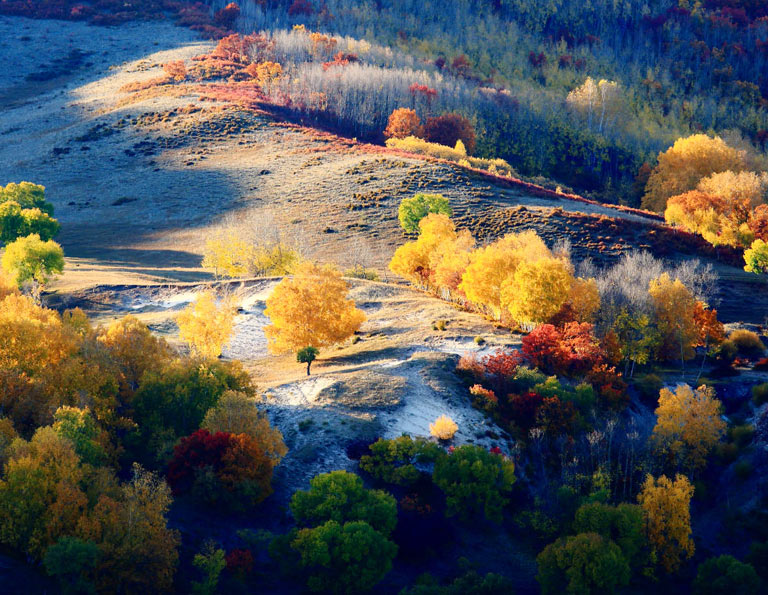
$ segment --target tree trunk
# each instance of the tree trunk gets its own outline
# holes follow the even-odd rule
[[[308,362],[307,363],[307,376],[310,376],[310,370],[311,364],[312,362],[310,361]]]

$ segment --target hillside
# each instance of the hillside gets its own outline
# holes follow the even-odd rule
[[[0,149],[0,173],[7,180],[35,180],[46,187],[64,228],[59,238],[71,263],[57,288],[65,290],[106,282],[188,281],[207,277],[198,267],[205,240],[221,228],[234,225],[242,229],[274,230],[298,241],[304,253],[318,259],[376,268],[386,275],[386,263],[403,238],[395,215],[400,199],[419,191],[440,192],[450,199],[458,220],[483,243],[514,229],[535,229],[550,243],[569,238],[576,259],[591,258],[607,264],[626,251],[644,248],[664,257],[683,258],[698,255],[703,243],[692,238],[673,239],[656,229],[656,220],[606,206],[577,201],[500,182],[453,165],[392,154],[371,146],[281,121],[267,113],[202,99],[197,85],[191,83],[172,88],[172,92],[145,95],[121,91],[128,84],[150,80],[162,73],[161,64],[209,52],[214,44],[196,41],[194,34],[168,24],[127,25],[114,30],[46,20],[44,28],[11,18],[0,19],[8,52],[19,67],[3,71],[5,91],[1,101],[6,142]],[[718,264],[734,283],[749,293],[751,277]],[[31,51],[44,37],[49,50],[44,61]],[[42,91],[36,81],[40,72],[47,73]],[[757,312],[750,321],[763,322]],[[609,225],[604,218],[618,219]]]

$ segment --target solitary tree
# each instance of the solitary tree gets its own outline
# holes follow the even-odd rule
[[[355,307],[354,302],[347,297],[348,286],[337,269],[329,265],[323,266],[307,263],[299,265],[294,275],[283,279],[275,288],[267,300],[265,314],[273,323],[265,328],[269,348],[272,353],[297,352],[308,347],[314,348],[316,357],[318,348],[329,346],[345,340],[358,330],[365,319],[364,313]],[[308,363],[310,352],[304,351],[304,363]]]
[[[421,131],[420,120],[418,116],[414,110],[407,108],[398,108],[393,111],[389,118],[387,127],[384,131],[385,138],[405,138],[409,136],[420,136]]]
[[[316,358],[320,350],[312,346],[308,346],[301,349],[297,352],[297,362],[307,364],[307,375],[310,376],[310,368],[312,363]]]
[[[42,241],[39,235],[33,234],[10,243],[6,247],[0,263],[5,272],[13,278],[18,287],[22,287],[25,283],[31,283],[31,291],[34,298],[39,302],[43,286],[50,280],[53,275],[62,273],[64,266],[64,255],[60,245],[52,240]]]

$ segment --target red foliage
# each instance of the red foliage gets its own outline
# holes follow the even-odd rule
[[[240,15],[240,7],[234,2],[228,4],[226,7],[216,12],[213,18],[215,24],[226,29],[232,29],[236,20]]]
[[[527,361],[533,366],[545,372],[568,376],[580,376],[606,361],[607,355],[593,333],[593,325],[586,323],[568,322],[560,330],[550,324],[541,325],[524,338],[522,342],[522,352]]]
[[[314,14],[314,8],[311,3],[307,0],[295,0],[288,9],[288,16],[298,16],[303,15],[308,16]]]
[[[535,52],[531,51],[529,54],[529,61],[531,65],[535,68],[540,68],[547,64],[547,59],[546,55],[542,52],[537,55]]]
[[[498,398],[493,391],[485,388],[479,384],[475,384],[470,389],[470,393],[474,398],[473,404],[479,408],[490,412],[495,410],[498,406]]]
[[[226,554],[226,570],[234,574],[241,575],[251,574],[254,562],[252,552],[248,549],[235,549]]]
[[[627,392],[627,385],[615,368],[603,363],[596,366],[586,374],[586,381],[592,384],[603,406],[618,410],[622,409],[628,404],[629,398]]]
[[[465,78],[469,78],[472,72],[472,66],[467,56],[462,54],[455,57],[452,62],[451,68],[456,75]]]
[[[325,62],[322,66],[324,71],[328,71],[330,67],[339,66],[344,66],[350,63],[355,62],[359,62],[359,59],[357,55],[353,53],[346,54],[342,52],[338,52],[334,57],[334,61]]]
[[[212,434],[206,429],[201,429],[190,435],[181,439],[180,443],[174,448],[174,455],[169,465],[167,477],[174,494],[182,493],[191,488],[197,470],[203,467],[209,466],[214,468],[219,467],[224,456],[232,444],[232,435],[224,432],[219,432]]]
[[[428,118],[424,126],[424,132],[425,140],[447,146],[454,147],[458,140],[462,140],[468,154],[473,154],[476,144],[476,137],[474,129],[470,121],[466,118],[456,113],[449,113],[436,117]]]
[[[537,416],[538,411],[544,400],[542,396],[532,391],[522,395],[510,395],[509,399],[510,417],[520,428],[526,432],[536,424]]]
[[[544,429],[544,431],[552,436],[558,436],[564,434],[573,434],[578,417],[574,404],[570,402],[564,402],[556,397],[552,397],[543,399],[536,416],[536,424]]]

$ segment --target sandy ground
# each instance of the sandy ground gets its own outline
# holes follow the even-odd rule
[[[497,328],[476,315],[462,312],[441,301],[412,290],[374,282],[351,280],[350,294],[368,317],[355,340],[322,351],[309,376],[292,355],[276,356],[268,355],[263,328],[268,321],[263,314],[266,299],[277,282],[276,278],[218,285],[219,294],[233,296],[240,309],[233,337],[224,352],[225,359],[240,359],[253,376],[269,415],[283,433],[290,450],[280,468],[277,486],[287,494],[305,485],[314,474],[335,469],[351,469],[355,463],[346,455],[346,447],[355,441],[397,437],[405,432],[413,436],[429,436],[429,424],[442,414],[449,415],[460,426],[454,444],[471,443],[509,448],[502,432],[470,405],[469,396],[453,372],[460,355],[471,353],[482,354],[519,343],[519,338]],[[129,313],[143,319],[155,331],[180,347],[174,316],[206,286],[191,284],[178,286],[99,287],[77,293],[70,305],[80,305],[100,324]],[[446,331],[434,331],[431,324],[439,319],[447,322]],[[480,335],[487,341],[479,347],[473,339]]]

